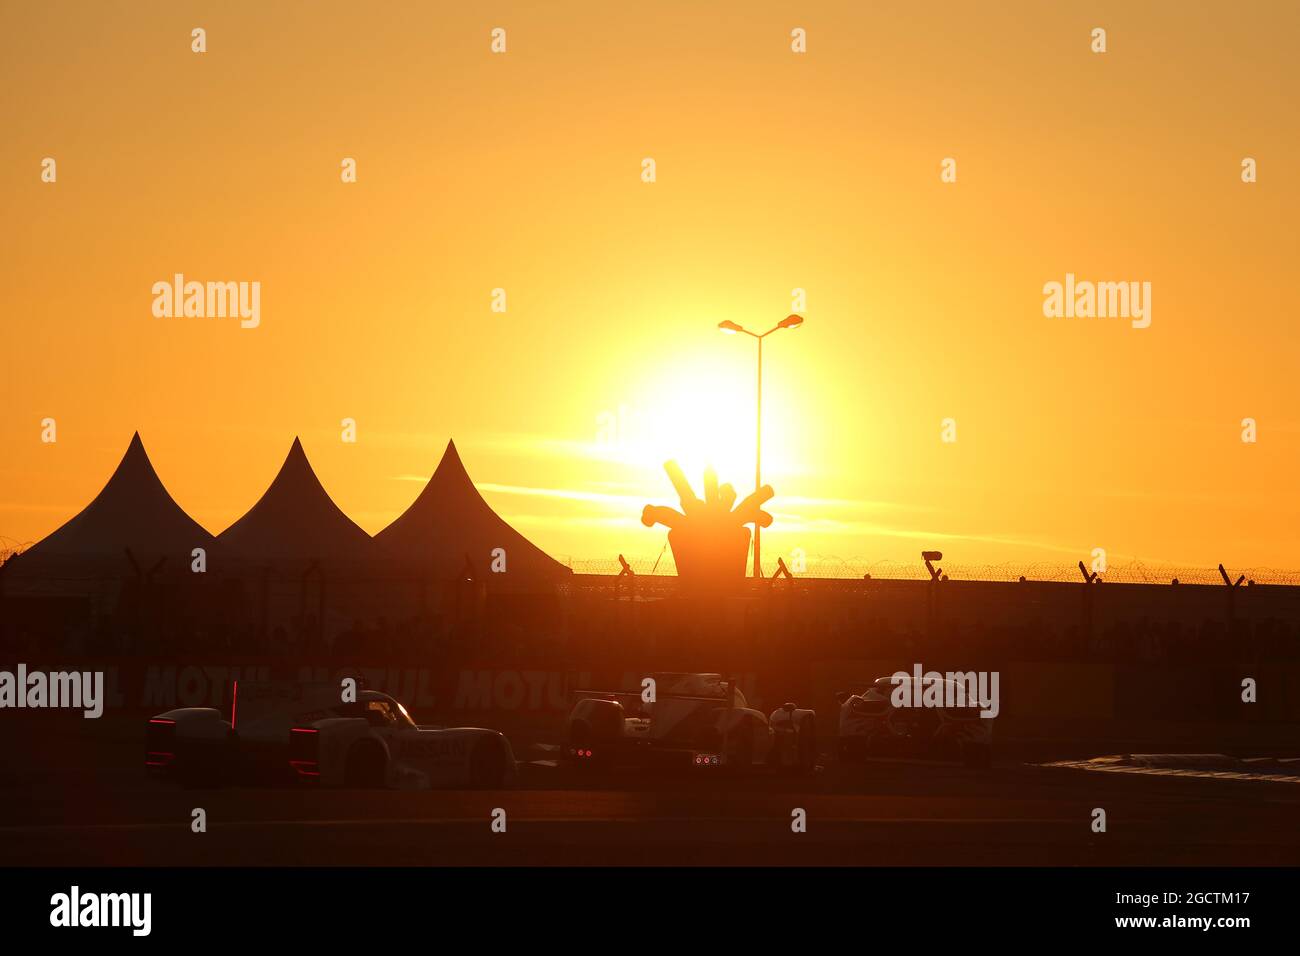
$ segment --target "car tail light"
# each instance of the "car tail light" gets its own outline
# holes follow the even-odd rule
[[[299,778],[312,779],[319,778],[319,733],[317,729],[295,727],[290,730],[289,765]]]
[[[151,718],[147,727],[146,738],[146,755],[145,766],[151,768],[167,768],[175,759],[174,741],[175,731],[175,720],[163,718]]]

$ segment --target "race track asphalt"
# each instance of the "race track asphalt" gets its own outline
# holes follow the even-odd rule
[[[1184,778],[1007,764],[981,771],[940,764],[877,761],[864,768],[829,768],[813,778],[616,778],[592,781],[532,767],[512,790],[407,792],[276,789],[184,790],[134,771],[98,768],[0,790],[0,866],[193,865],[696,865],[1293,865],[1300,864],[1300,784]],[[207,832],[191,832],[192,810],[206,811]],[[1092,832],[1094,808],[1106,810],[1106,833]],[[806,833],[791,830],[795,810],[806,813]],[[505,812],[505,832],[493,832],[495,810]]]

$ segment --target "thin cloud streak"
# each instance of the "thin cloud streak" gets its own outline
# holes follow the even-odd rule
[[[555,489],[484,482],[475,484],[480,491],[509,495],[550,498],[613,505],[634,509],[638,513],[645,504],[663,496],[652,495],[615,494],[574,489]],[[872,510],[918,510],[897,503],[881,501],[858,501],[847,499],[794,496],[778,496],[772,500],[785,504],[817,509],[834,508]],[[428,480],[414,476],[400,476],[400,480]],[[788,516],[798,520],[799,516]]]

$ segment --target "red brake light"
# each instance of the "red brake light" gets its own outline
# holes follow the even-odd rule
[[[317,728],[292,727],[290,733],[290,757],[288,764],[300,778],[320,778],[319,762],[317,758],[317,746],[318,732]]]
[[[150,718],[146,734],[146,768],[167,768],[175,759],[174,751],[162,749],[172,745],[175,735],[175,721],[167,718]]]

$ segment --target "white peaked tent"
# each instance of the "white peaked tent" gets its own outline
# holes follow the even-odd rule
[[[370,536],[343,513],[328,495],[312,469],[299,439],[295,438],[287,457],[271,485],[248,512],[217,537],[222,549],[234,559],[259,564],[352,563],[369,558],[372,541]]]
[[[14,574],[53,573],[58,569],[94,566],[129,569],[132,558],[143,573],[162,563],[167,569],[188,568],[193,548],[211,549],[214,540],[211,534],[189,517],[166,490],[153,467],[137,431],[132,438],[124,457],[100,493],[79,513],[12,562]]]
[[[570,575],[572,571],[543,552],[498,516],[480,496],[464,466],[453,442],[449,442],[439,466],[412,505],[374,538],[380,557],[412,569],[430,572],[434,578],[451,580],[465,568],[467,556],[476,576],[492,587],[508,590],[527,590],[552,583]],[[500,547],[505,553],[505,573],[491,573],[492,553]]]

